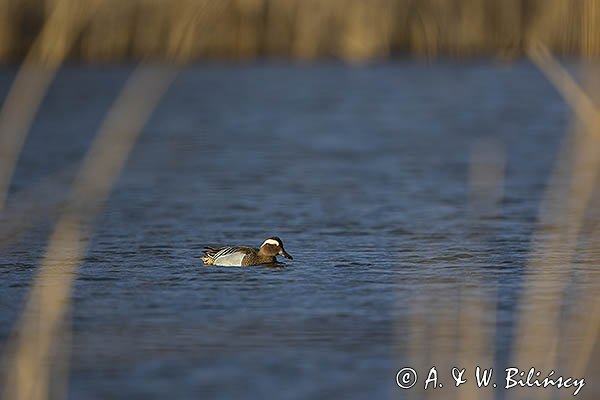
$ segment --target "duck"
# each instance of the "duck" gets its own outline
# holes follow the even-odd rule
[[[282,240],[278,236],[273,236],[266,239],[259,248],[244,246],[206,247],[204,248],[202,260],[204,265],[225,266],[252,266],[277,262],[276,256],[280,255],[290,260],[294,258],[285,251]]]

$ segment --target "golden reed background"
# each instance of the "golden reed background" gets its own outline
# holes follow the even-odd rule
[[[189,0],[105,0],[76,37],[67,58],[89,62],[105,62],[125,60],[170,59],[174,46],[181,46],[176,52],[183,62],[209,58],[248,59],[259,57],[273,57],[298,59],[335,58],[350,60],[383,58],[401,53],[431,58],[440,55],[456,57],[479,56],[515,57],[523,54],[533,40],[543,42],[554,54],[600,56],[600,0]],[[12,62],[22,60],[43,26],[58,0],[0,0],[0,62]],[[79,17],[78,12],[66,10],[61,17],[67,26]],[[190,34],[181,42],[182,19],[189,21]],[[79,6],[95,0],[79,0]]]

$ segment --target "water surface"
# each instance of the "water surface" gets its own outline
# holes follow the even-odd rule
[[[261,64],[240,66],[210,65],[191,67],[181,73],[149,121],[89,240],[89,250],[76,280],[73,296],[73,345],[69,393],[72,398],[117,399],[210,398],[264,398],[276,392],[278,398],[385,398],[402,394],[393,382],[396,371],[410,362],[407,348],[411,321],[419,317],[429,321],[456,320],[458,300],[466,287],[478,286],[483,297],[497,301],[497,309],[483,318],[482,333],[492,335],[500,362],[506,361],[516,319],[516,307],[541,196],[567,126],[568,110],[560,97],[534,67],[524,63],[505,66],[479,62],[424,65],[410,61],[360,67],[326,64],[311,66]],[[5,341],[16,319],[56,216],[56,208],[106,112],[132,69],[128,67],[70,67],[62,70],[44,102],[21,157],[11,189],[12,208],[34,217],[34,226],[10,239],[0,252],[0,340]],[[489,137],[506,159],[503,197],[494,214],[475,219],[469,207],[469,165],[474,143]],[[293,259],[282,268],[204,268],[198,258],[204,245],[233,244],[257,245],[271,235],[280,235]],[[15,70],[0,71],[0,88],[5,94]],[[433,299],[435,307],[422,307],[424,298]],[[574,268],[592,268],[584,262]]]

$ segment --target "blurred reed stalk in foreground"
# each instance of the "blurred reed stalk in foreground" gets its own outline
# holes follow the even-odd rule
[[[585,280],[578,280],[576,293],[565,290],[573,281],[574,264],[584,258],[587,263],[598,258],[600,247],[600,229],[597,224],[599,214],[594,209],[598,204],[600,173],[600,74],[596,64],[586,64],[582,70],[582,84],[578,83],[571,73],[558,62],[542,42],[533,41],[527,54],[562,95],[576,116],[566,136],[551,179],[546,189],[523,280],[524,291],[519,302],[517,328],[515,332],[511,365],[526,371],[533,366],[544,375],[553,369],[558,374],[587,379],[586,395],[594,395],[598,389],[593,379],[598,373],[598,362],[592,362],[594,349],[600,336],[600,300],[597,289],[600,273],[592,268],[585,272]],[[495,337],[484,337],[485,328],[494,324],[495,295],[470,285],[458,288],[446,287],[444,291],[418,294],[411,305],[409,324],[411,333],[407,345],[407,356],[402,365],[411,365],[418,371],[427,371],[435,364],[439,370],[448,371],[455,365],[473,369],[476,365],[494,367]],[[493,215],[502,197],[505,158],[500,144],[490,139],[474,143],[470,169],[469,201],[474,223],[487,215]],[[401,393],[409,398],[448,398],[471,399],[497,397],[493,391],[465,385],[456,392],[433,390],[422,392],[424,377],[419,382],[420,388]],[[553,391],[532,388],[514,389],[507,393],[508,398],[555,398]],[[440,302],[444,304],[445,316],[435,312]],[[456,299],[459,304],[456,311],[448,304]]]
[[[174,66],[145,66],[141,65],[133,74],[112,107],[87,155],[70,191],[63,211],[49,240],[48,246],[16,330],[6,347],[3,360],[5,375],[3,381],[3,398],[35,400],[66,397],[69,338],[68,320],[72,284],[87,247],[87,237],[91,230],[95,216],[99,213],[124,165],[145,123],[157,103],[174,78],[178,69]],[[52,67],[40,82],[35,82],[34,89],[26,93],[19,106],[32,108],[25,116],[19,115],[17,119],[18,129],[7,130],[14,145],[5,175],[8,181],[30,123],[45,91],[57,68],[64,59],[69,42],[75,35],[71,30],[63,42],[52,48],[47,59]],[[186,44],[190,42],[190,21],[202,15],[204,9],[196,7],[187,17],[182,17],[179,29],[172,32],[170,51],[167,58],[173,63],[177,63],[185,58]],[[18,74],[9,98],[21,96],[19,83],[27,88],[22,69]],[[41,32],[47,32],[60,27],[61,17],[49,20],[50,25]],[[61,16],[67,0],[59,0],[53,14]],[[86,13],[81,13],[79,23],[84,25]],[[35,43],[44,43],[45,37],[43,33]],[[30,63],[25,63],[22,68],[28,68]]]
[[[479,245],[485,248],[485,238],[490,232],[486,222],[500,214],[504,191],[506,163],[505,145],[493,137],[484,137],[475,141],[471,147],[471,155],[469,167],[469,208],[471,229],[477,232],[476,236],[480,241]],[[471,283],[462,285],[460,296],[458,328],[457,334],[459,347],[455,362],[452,366],[470,369],[480,366],[484,368],[493,368],[495,360],[495,334],[487,334],[486,326],[495,326],[497,319],[496,310],[497,293],[495,289],[482,288],[485,278],[481,276],[481,286]],[[456,397],[461,400],[472,400],[484,397],[489,393],[481,393],[481,389],[474,385],[464,385]],[[463,271],[463,275],[468,275],[471,271]]]
[[[589,361],[600,330],[600,319],[592,313],[599,310],[597,295],[593,285],[582,285],[578,293],[577,306],[565,309],[566,301],[565,290],[571,279],[574,263],[579,252],[589,255],[595,243],[586,243],[582,235],[591,235],[590,225],[596,222],[587,218],[594,203],[600,170],[600,76],[596,66],[585,65],[582,72],[585,90],[566,69],[562,67],[543,44],[536,42],[528,52],[530,58],[550,80],[572,108],[575,117],[571,129],[564,142],[562,154],[558,161],[542,205],[538,228],[532,242],[532,249],[526,277],[526,290],[520,301],[520,322],[515,345],[515,364],[523,368],[533,365],[543,370],[575,368],[568,373],[590,377]],[[589,277],[592,283],[598,283],[598,274],[591,273]],[[579,347],[579,351],[574,351],[574,343]],[[593,311],[582,312],[582,308]]]
[[[183,57],[186,61],[215,58],[241,59],[263,57],[307,59],[339,57],[348,60],[361,60],[387,57],[392,54],[413,54],[424,57],[446,55],[459,57],[481,55],[511,57],[524,54],[532,38],[540,39],[556,54],[571,55],[592,54],[600,57],[600,39],[587,40],[586,36],[600,38],[600,26],[597,0],[369,0],[177,0],[105,0],[106,6],[92,18],[90,24],[72,38],[76,43],[69,51],[69,58],[91,61],[115,61],[127,59],[167,59],[172,50],[172,34],[179,29],[182,18],[189,18],[190,10],[202,8],[208,11],[190,20],[190,34]],[[0,0],[0,61],[21,60],[48,17],[47,11],[56,0]],[[79,5],[85,7],[91,0],[79,0]],[[586,26],[587,33],[579,27]]]
[[[76,38],[85,24],[92,15],[101,0],[90,0],[84,8],[79,0],[55,0],[44,25],[28,52],[7,96],[0,111],[0,212],[4,208],[8,189],[16,163],[32,122],[49,85],[59,67],[67,56]],[[7,5],[3,4],[2,10],[6,9]],[[0,21],[5,22],[1,16]]]
[[[65,378],[51,373],[55,362],[65,362],[63,354],[55,354],[55,348],[65,333],[65,322],[69,311],[71,287],[87,246],[86,238],[89,233],[93,220],[108,197],[113,184],[120,172],[148,116],[174,77],[176,68],[143,66],[135,71],[113,106],[97,136],[72,187],[65,209],[50,238],[45,256],[40,267],[17,330],[8,348],[7,376],[4,381],[5,399],[47,399],[52,386]]]
[[[407,350],[406,357],[399,361],[400,365],[409,365],[419,372],[419,381],[415,387],[400,394],[409,399],[452,399],[467,400],[493,397],[493,390],[478,389],[476,385],[464,385],[458,390],[454,390],[448,376],[454,367],[467,369],[463,378],[473,379],[473,367],[493,368],[495,352],[494,353],[495,339],[494,334],[488,335],[488,327],[496,324],[496,294],[494,290],[477,285],[478,278],[471,275],[471,271],[457,269],[454,284],[444,284],[437,290],[425,290],[413,299],[410,306],[409,337],[398,337],[402,342],[397,344]],[[503,194],[505,167],[505,153],[503,145],[493,138],[485,137],[474,142],[471,149],[471,158],[469,168],[469,208],[471,228],[477,232],[479,237],[484,236],[486,231],[485,220],[498,214]],[[431,384],[427,391],[423,391],[425,379],[432,365],[436,367],[439,381],[445,386],[441,389],[433,389]],[[478,245],[485,246],[482,240]]]

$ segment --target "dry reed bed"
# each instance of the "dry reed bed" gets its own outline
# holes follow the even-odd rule
[[[69,51],[68,58],[94,62],[104,62],[127,59],[166,59],[173,53],[173,46],[183,46],[180,57],[186,61],[210,58],[242,59],[260,57],[311,59],[327,57],[355,60],[387,57],[394,54],[411,54],[427,57],[441,55],[456,56],[493,55],[503,57],[522,55],[532,39],[541,40],[555,54],[600,56],[600,6],[597,0],[378,0],[200,0],[106,0],[102,7],[82,30],[74,34],[75,45]],[[57,0],[0,0],[0,61],[15,61],[23,58],[51,13]],[[178,39],[182,20],[189,20],[190,37],[182,44]],[[63,12],[64,22],[78,17],[77,12]],[[95,0],[79,0],[78,5],[87,5]],[[60,43],[61,37],[58,31],[56,39]]]

